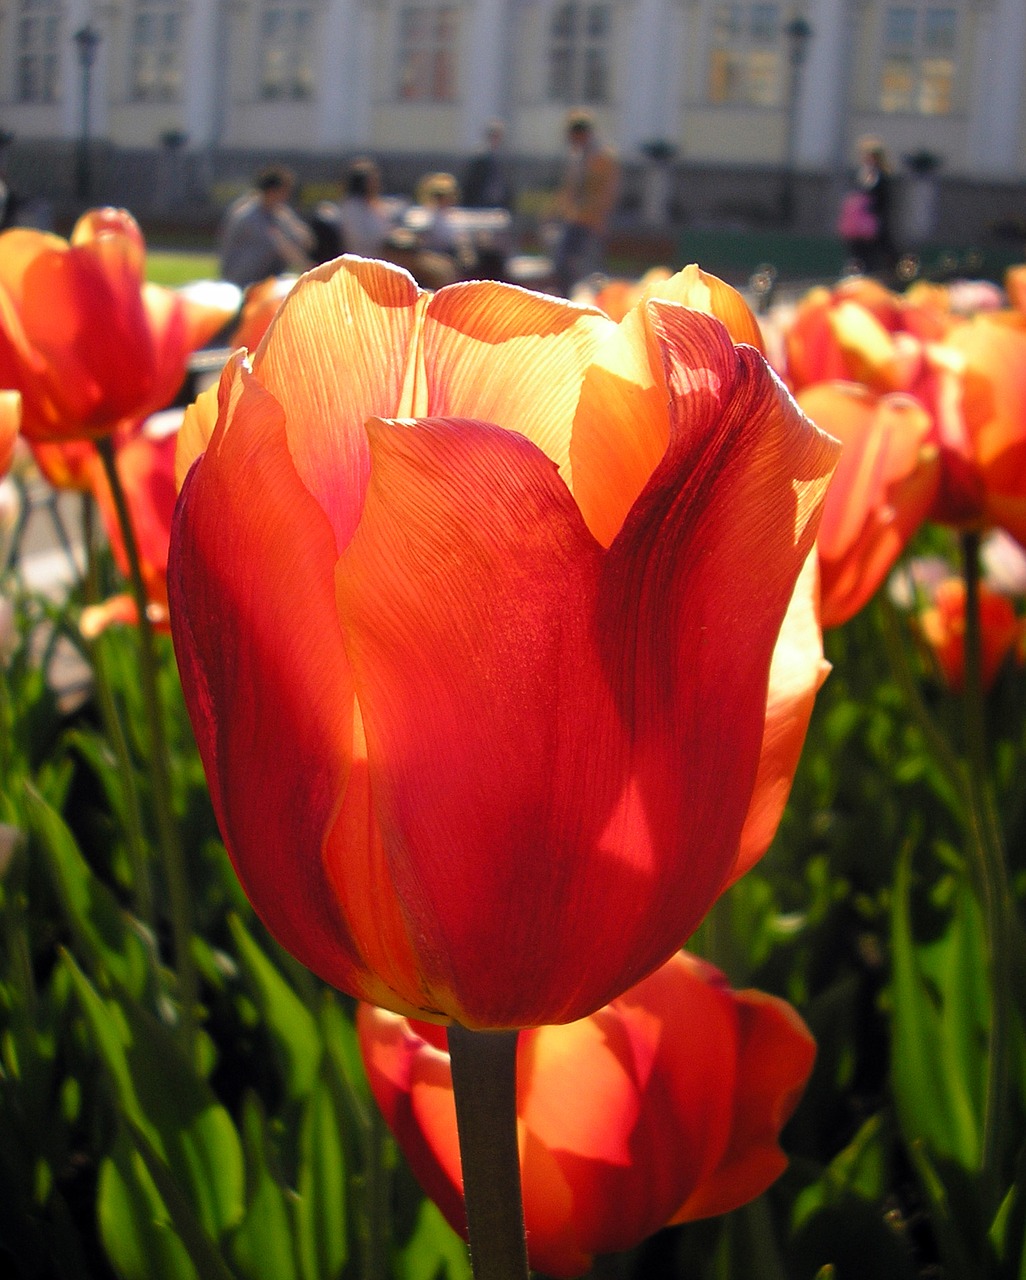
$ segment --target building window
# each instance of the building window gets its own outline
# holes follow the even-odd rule
[[[708,96],[710,102],[719,105],[779,106],[782,100],[784,76],[784,59],[780,5],[775,3],[719,2],[713,8],[709,59]]]
[[[180,55],[181,18],[179,0],[138,0],[135,10],[132,37],[131,94],[136,101],[165,101],[178,99],[181,88]]]
[[[17,24],[17,100],[24,103],[50,103],[57,101],[59,57],[60,9],[57,0],[21,0]]]
[[[888,6],[884,13],[883,48],[879,103],[881,111],[939,115],[949,114],[952,109],[952,92],[954,80],[957,12],[951,7],[920,3]]]
[[[403,7],[399,14],[397,93],[401,101],[446,103],[455,101],[457,81],[457,7],[450,5],[417,5]]]
[[[582,0],[569,0],[554,7],[549,26],[548,97],[553,102],[600,104],[608,102],[610,97],[610,58],[611,6],[607,3],[587,3]]]
[[[265,6],[262,13],[259,77],[260,96],[265,99],[307,99],[312,97],[314,88],[313,59],[313,13],[310,6],[302,3],[279,3]]]

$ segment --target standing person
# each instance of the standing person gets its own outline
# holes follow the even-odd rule
[[[295,186],[295,175],[285,167],[271,166],[257,174],[253,188],[230,207],[221,226],[221,277],[244,288],[253,283],[289,271],[302,272],[311,266],[314,238],[312,231],[288,204]]]
[[[859,162],[852,191],[845,197],[839,230],[846,243],[848,254],[855,268],[869,274],[885,277],[892,276],[898,257],[893,240],[893,182],[885,150],[879,138],[863,137],[857,143]]]
[[[348,168],[345,185],[345,195],[339,206],[339,223],[342,251],[370,258],[379,258],[383,255],[387,239],[392,229],[392,220],[381,198],[382,181],[378,165],[371,158],[361,157],[353,161]]]
[[[597,135],[591,112],[575,109],[567,116],[566,131],[568,154],[562,182],[554,202],[554,211],[560,223],[554,258],[554,274],[558,288],[564,296],[570,296],[574,285],[600,268],[606,229],[618,195],[620,171],[616,155]]]
[[[505,124],[498,119],[489,121],[485,131],[485,149],[473,157],[469,163],[464,184],[464,206],[470,208],[503,208],[512,211],[514,193],[503,148],[505,136]]]

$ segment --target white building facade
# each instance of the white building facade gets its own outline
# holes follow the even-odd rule
[[[498,116],[507,122],[509,150],[521,156],[553,156],[562,148],[562,115],[571,103],[592,106],[606,136],[628,157],[654,141],[671,144],[678,161],[702,165],[785,165],[810,172],[837,172],[850,161],[855,136],[878,135],[894,157],[926,151],[943,158],[945,175],[1013,182],[1026,181],[1026,0],[463,0],[0,0],[0,126],[20,140],[76,139],[83,131],[118,148],[154,148],[178,135],[186,148],[325,153],[468,153],[478,147],[486,120]],[[75,36],[86,29],[100,37],[88,69]]]

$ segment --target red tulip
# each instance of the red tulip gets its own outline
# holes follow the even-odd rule
[[[143,431],[116,448],[115,461],[128,506],[140,560],[140,567],[148,601],[148,618],[159,629],[168,630],[167,564],[172,516],[177,496],[174,474],[176,437],[173,433],[154,438]],[[94,456],[90,472],[90,480],[118,568],[127,580],[130,570],[123,535],[110,487],[98,456]],[[103,604],[84,611],[81,625],[84,633],[92,637],[112,623],[134,623],[139,620],[136,605],[131,596],[117,596]]]
[[[922,631],[936,658],[943,675],[952,689],[959,693],[965,686],[965,659],[966,593],[964,580],[950,577],[935,587],[932,603],[919,615]],[[1008,656],[1023,638],[1025,626],[1008,599],[981,583],[979,589],[980,608],[981,680],[984,691],[990,688]]]
[[[694,928],[732,873],[759,766],[771,656],[796,578],[810,548],[836,446],[803,417],[752,348],[734,345],[714,318],[654,300],[616,324],[596,312],[492,282],[463,283],[426,296],[402,270],[359,259],[339,259],[304,276],[280,310],[251,364],[237,356],[224,371],[214,431],[184,485],[174,521],[169,577],[172,626],[185,693],[225,842],[248,895],[278,940],[330,983],[372,1002],[484,1029],[572,1021],[594,1010],[662,963]],[[209,425],[200,414],[179,441],[187,465]]]
[[[144,282],[144,244],[137,223],[124,210],[98,209],[82,216],[69,241],[34,229],[16,228],[0,234],[0,385],[20,389],[24,400],[22,431],[31,440],[97,439],[133,423],[169,403],[183,380],[189,353],[218,331],[231,314],[218,307],[191,302],[172,291]]]
[[[725,1213],[762,1193],[787,1166],[778,1139],[804,1088],[814,1060],[815,1044],[798,1014],[783,1001],[756,991],[732,991],[717,969],[689,954],[678,953],[660,969],[588,1018],[568,1025],[522,1031],[517,1047],[517,1116],[525,1218],[531,1266],[550,1276],[570,1277],[585,1273],[595,1254],[628,1249],[665,1225]],[[358,1015],[360,1044],[372,1092],[421,1185],[456,1230],[466,1235],[454,1102],[444,1029],[361,1004]]]
[[[940,458],[933,440],[933,422],[926,410],[910,396],[896,395],[879,396],[854,383],[820,383],[799,393],[798,402],[809,416],[843,443],[842,455],[829,490],[817,542],[822,578],[822,625],[827,628],[845,623],[869,601],[935,502],[940,481]]]

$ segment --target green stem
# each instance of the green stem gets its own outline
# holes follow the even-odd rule
[[[377,1108],[371,1106],[368,1118],[366,1173],[366,1236],[363,1271],[365,1280],[384,1280],[388,1273],[391,1216],[390,1209],[391,1177],[387,1165],[388,1143],[388,1130]]]
[[[141,690],[146,708],[150,741],[149,765],[158,837],[169,894],[175,966],[178,979],[181,1014],[181,1034],[190,1059],[194,1043],[198,983],[191,953],[191,905],[185,862],[173,809],[170,775],[170,757],[165,732],[164,716],[158,690],[156,649],[153,630],[147,614],[148,602],[137,543],[125,493],[118,473],[113,442],[108,436],[97,444],[116,510],[129,566],[129,581],[138,612],[139,659]]]
[[[982,1168],[994,1197],[1000,1192],[1001,1147],[1008,1108],[1013,979],[1012,962],[1012,903],[1002,838],[993,803],[989,779],[982,671],[982,640],[980,606],[979,533],[973,531],[962,533],[961,542],[965,588],[965,673],[964,706],[968,782],[976,880],[986,926],[992,1004],[985,1101]]]
[[[516,1032],[470,1031],[453,1023],[448,1032],[472,1266],[475,1280],[526,1280],[528,1269],[522,1206],[516,1120]]]
[[[125,833],[133,879],[133,903],[136,914],[153,930],[154,923],[152,895],[150,889],[147,848],[137,786],[126,734],[107,674],[101,644],[86,642],[86,651],[91,665],[99,709],[107,737],[114,751],[122,788]],[[81,517],[85,557],[84,591],[87,604],[95,604],[99,598],[94,522],[94,504],[91,494],[83,494]]]

